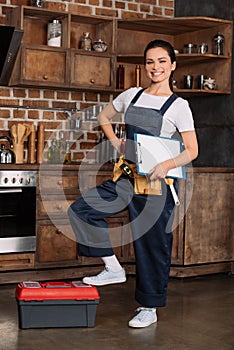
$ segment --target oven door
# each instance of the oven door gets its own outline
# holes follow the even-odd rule
[[[18,252],[35,251],[36,239],[36,187],[21,187],[13,188],[1,187],[0,190],[0,253]]]

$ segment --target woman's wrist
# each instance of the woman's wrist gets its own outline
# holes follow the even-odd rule
[[[165,174],[167,174],[169,170],[170,170],[177,167],[176,163],[174,159],[175,158],[170,158],[172,159],[169,159],[161,163],[161,165],[165,171]]]

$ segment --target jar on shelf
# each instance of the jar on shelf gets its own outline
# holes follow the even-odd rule
[[[212,46],[212,53],[218,55],[223,55],[224,53],[223,48],[224,50],[224,36],[219,32],[213,37]]]
[[[57,20],[50,20],[48,24],[47,41],[48,46],[55,46],[60,47],[61,45],[61,40],[62,26],[61,21]]]
[[[86,51],[91,51],[92,49],[92,41],[90,37],[90,33],[88,32],[83,32],[83,37],[82,35],[81,41],[80,48]]]
[[[42,8],[45,6],[45,2],[47,1],[44,0],[31,0],[31,6]]]
[[[198,53],[197,52],[197,46],[196,44],[188,43],[189,44],[185,44],[183,48],[183,53],[188,54]]]
[[[93,45],[93,47],[94,51],[99,52],[105,52],[107,50],[107,46],[106,42],[101,39],[99,39],[95,41]]]

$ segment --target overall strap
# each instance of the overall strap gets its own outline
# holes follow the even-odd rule
[[[146,88],[142,88],[142,89],[137,92],[137,93],[133,98],[130,103],[132,104],[136,104],[135,103],[141,95]]]
[[[160,112],[163,116],[167,110],[171,105],[178,97],[178,94],[177,96],[174,92],[166,101],[161,108],[160,111]]]
[[[161,115],[164,115],[167,110],[171,105],[178,97],[179,96],[174,93],[166,100],[166,101],[160,109],[160,111],[159,109]],[[146,88],[142,88],[142,89],[137,92],[137,93],[133,98],[130,103],[133,104],[135,104],[138,99]]]

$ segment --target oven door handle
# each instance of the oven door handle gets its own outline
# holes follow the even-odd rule
[[[0,194],[7,193],[21,193],[22,192],[22,188],[18,188],[6,189],[2,189],[1,187],[0,192]]]

